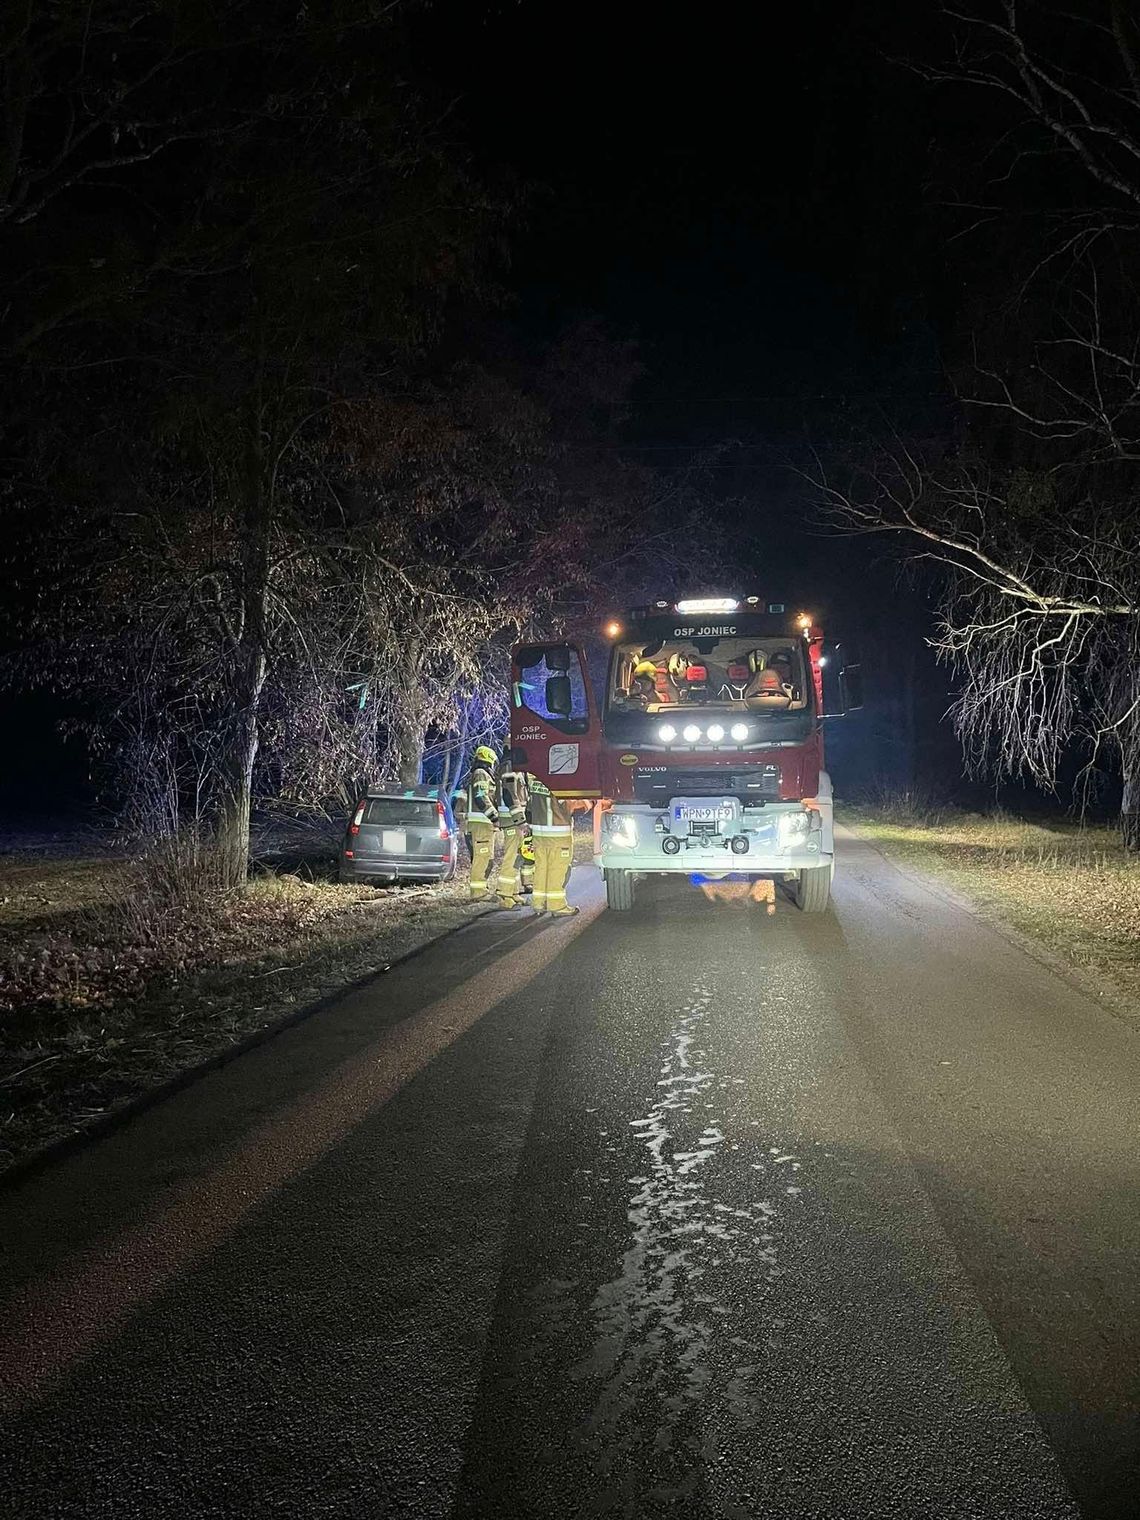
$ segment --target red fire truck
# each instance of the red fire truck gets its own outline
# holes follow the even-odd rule
[[[831,783],[824,768],[822,719],[858,708],[858,666],[843,663],[840,646],[828,647],[811,614],[752,596],[743,599],[704,597],[637,608],[605,626],[608,653],[604,684],[591,680],[589,652],[580,644],[557,641],[523,643],[512,649],[512,762],[545,782],[557,797],[597,799],[594,858],[604,873],[608,906],[619,910],[632,908],[636,883],[648,874],[681,872],[707,879],[742,876],[793,882],[795,901],[807,913],[827,907],[834,862]]]

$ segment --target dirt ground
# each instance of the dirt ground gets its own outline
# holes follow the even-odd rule
[[[27,856],[0,857],[0,1171],[38,1148],[91,1125],[140,1094],[371,973],[483,910],[468,903],[466,877],[440,888],[346,886],[287,872],[260,874],[243,893],[151,910],[139,909],[131,862],[115,857]]]
[[[488,909],[469,903],[465,864],[455,882],[438,887],[341,885],[332,880],[337,840],[331,833],[263,828],[256,839],[259,863],[245,892],[173,893],[138,861],[100,844],[99,835],[2,837],[8,852],[0,855],[0,1171],[45,1145],[92,1125],[137,1096],[384,967],[393,960]],[[575,861],[588,862],[593,854],[589,816],[576,821]]]

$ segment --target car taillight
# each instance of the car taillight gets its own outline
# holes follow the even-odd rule
[[[366,805],[366,799],[360,802],[352,819],[349,829],[350,835],[355,835],[359,833],[359,829],[363,819]]]
[[[442,803],[437,802],[437,809],[439,820],[439,837],[446,840],[449,836],[446,818],[446,812]]]

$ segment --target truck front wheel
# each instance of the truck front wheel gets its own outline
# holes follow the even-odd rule
[[[634,896],[634,877],[632,872],[623,870],[604,870],[607,904],[609,910],[626,911],[632,909]]]
[[[800,910],[809,913],[820,913],[827,909],[829,901],[832,867],[829,863],[823,866],[803,869],[799,872],[795,890],[795,903]]]

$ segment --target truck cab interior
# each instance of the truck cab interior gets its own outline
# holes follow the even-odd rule
[[[803,640],[782,637],[760,638],[754,636],[726,638],[685,637],[672,641],[621,644],[612,651],[607,707],[619,711],[657,714],[688,706],[742,713],[802,712],[809,707],[811,688]]]

